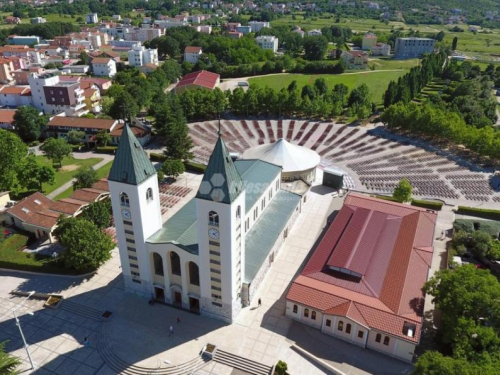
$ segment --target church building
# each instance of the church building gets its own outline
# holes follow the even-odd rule
[[[155,168],[130,129],[127,125],[124,131],[108,178],[125,288],[129,291],[195,312],[229,322],[233,322],[243,307],[249,306],[276,255],[281,247],[299,214],[307,192],[297,194],[282,188],[282,167],[262,160],[254,159],[233,160],[220,134],[213,150],[197,194],[166,222],[162,222],[158,180]]]

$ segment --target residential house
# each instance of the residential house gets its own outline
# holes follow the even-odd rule
[[[179,94],[190,88],[200,88],[205,89],[212,90],[219,86],[220,82],[220,75],[210,72],[203,70],[201,71],[193,72],[186,75],[179,81],[174,89],[176,94]]]
[[[371,48],[371,52],[373,56],[389,56],[391,52],[391,47],[389,44],[383,43],[377,43]]]
[[[197,63],[199,59],[202,54],[202,49],[201,47],[191,46],[187,46],[185,49],[184,56],[184,60],[190,63],[195,64]]]
[[[0,109],[0,128],[8,130],[13,130],[14,128],[13,124],[14,120],[14,115],[16,114],[17,110],[5,109]]]
[[[261,49],[268,50],[272,50],[273,52],[277,52],[278,48],[278,38],[274,36],[259,36],[255,38],[256,43],[260,46]]]
[[[132,66],[139,67],[145,64],[151,64],[158,65],[159,60],[158,59],[158,49],[147,49],[139,44],[139,45],[133,47],[128,53],[128,57],[129,65]]]
[[[230,38],[235,39],[239,39],[243,37],[243,33],[235,31],[231,31],[227,33]]]
[[[38,65],[42,64],[42,60],[45,56],[40,54],[35,48],[31,48],[25,45],[24,46],[10,45],[6,45],[0,48],[0,56],[7,57],[17,57],[25,59],[29,64],[38,64]]]
[[[251,26],[241,26],[237,27],[235,31],[243,33],[245,35],[250,33],[251,31]]]
[[[33,105],[32,93],[29,87],[23,86],[0,86],[0,106],[4,107],[8,107],[15,108],[22,106]]]
[[[305,34],[305,32],[299,27],[298,27],[293,30],[291,31],[298,34],[303,38],[304,38]]]
[[[86,109],[91,113],[98,114],[101,110],[100,104],[101,98],[100,91],[98,87],[94,84],[90,82],[80,82],[80,87],[83,91],[84,101],[85,101]]]
[[[41,17],[33,17],[35,18],[31,18],[30,21],[33,24],[40,24],[45,23],[48,21],[45,18]]]
[[[18,17],[9,16],[5,18],[5,22],[8,24],[21,24],[21,19]]]
[[[150,64],[152,63],[148,63],[138,68],[142,73],[146,74],[146,75],[151,73],[158,69],[159,67],[158,65]]]
[[[64,74],[86,74],[89,72],[90,68],[90,66],[88,65],[68,65],[66,66],[65,66],[61,69]]]
[[[369,32],[364,35],[362,39],[362,50],[370,50],[374,47],[373,46],[377,44],[377,36],[373,33]]]
[[[286,295],[286,317],[318,329],[324,333],[358,346],[371,349],[407,362],[412,362],[415,350],[420,341],[423,318],[424,295],[421,289],[427,280],[433,257],[433,241],[437,215],[434,211],[370,197],[351,192],[346,198],[342,207],[298,277],[296,277]]]
[[[116,62],[113,59],[109,58],[94,58],[92,61],[92,68],[94,75],[99,76],[106,76],[111,78],[115,76],[117,72],[116,66]]]
[[[249,25],[251,28],[251,32],[255,33],[260,31],[264,28],[270,28],[270,23],[268,22],[255,21],[251,21],[250,20]]]
[[[105,58],[110,58],[114,60],[117,63],[121,62],[121,59],[120,54],[112,51],[96,51],[89,53],[90,60],[92,61],[92,59],[96,57]]]
[[[192,26],[195,30],[201,33],[211,34],[212,30],[212,26],[208,25],[198,25],[196,26]]]
[[[368,54],[363,51],[343,51],[341,57],[343,60],[347,69],[366,69],[368,62]]]
[[[238,23],[233,22],[229,22],[224,25],[223,26],[223,30],[232,31],[236,31],[236,28],[241,26],[241,23],[237,22]]]
[[[322,34],[321,30],[317,29],[314,29],[307,32],[308,37],[309,36],[318,36],[322,35]]]

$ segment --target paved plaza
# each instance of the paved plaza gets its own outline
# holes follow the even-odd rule
[[[333,212],[341,207],[343,198],[332,198],[331,190],[321,186],[313,186],[308,201],[256,296],[253,305],[243,310],[236,323],[229,325],[219,321],[160,304],[149,305],[147,300],[124,292],[117,249],[113,250],[113,256],[96,274],[86,277],[65,277],[22,274],[12,271],[0,271],[0,341],[10,340],[6,349],[23,360],[22,368],[27,374],[30,366],[10,309],[22,301],[23,297],[13,297],[8,293],[12,290],[62,294],[66,300],[101,311],[109,311],[113,313],[109,321],[101,322],[60,309],[43,308],[43,300],[30,299],[19,312],[21,324],[37,367],[33,374],[99,374],[115,374],[113,360],[151,370],[194,362],[204,345],[211,343],[228,352],[272,366],[280,359],[287,361],[290,374],[310,375],[323,374],[328,372],[292,348],[293,344],[305,349],[345,373],[353,374],[380,373],[404,374],[412,370],[410,365],[370,351],[361,349],[294,322],[284,316],[286,290],[320,236]],[[176,212],[195,192],[201,176],[185,174],[175,183],[180,186],[191,187],[192,191],[173,207],[164,212],[164,220]],[[212,361],[204,366],[190,369],[194,374],[236,374],[232,368]],[[169,337],[169,325],[174,325],[174,335]],[[85,337],[89,339],[90,347],[82,345]],[[262,299],[262,306],[256,307],[258,297]],[[319,171],[316,185],[322,179]],[[113,352],[101,350],[106,346]]]
[[[398,182],[404,177],[408,178],[414,189],[414,195],[423,198],[438,198],[454,205],[461,203],[475,206],[500,207],[500,177],[492,177],[493,168],[481,168],[447,151],[440,150],[426,143],[388,133],[381,124],[371,124],[366,127],[355,127],[334,123],[286,119],[282,120],[221,120],[223,136],[230,151],[241,153],[248,148],[267,143],[271,143],[281,138],[293,143],[315,150],[321,157],[321,168],[334,166],[345,171],[352,180],[350,188],[371,193],[391,193]],[[201,162],[206,163],[216,140],[218,125],[217,121],[188,124],[195,146],[193,151],[196,159]]]

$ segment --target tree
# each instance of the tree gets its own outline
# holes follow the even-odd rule
[[[371,107],[371,98],[368,86],[366,84],[362,84],[353,90],[351,92],[348,99],[348,105],[350,108],[353,115],[355,114],[359,119],[365,118],[370,115]]]
[[[55,171],[51,166],[47,166],[39,164],[36,159],[35,155],[29,155],[22,160],[20,169],[17,178],[22,187],[28,190],[37,190],[42,192],[42,184],[44,183],[53,184],[55,180]]]
[[[61,218],[58,222],[58,226],[54,233],[65,250],[60,254],[60,259],[66,268],[81,270],[93,270],[98,268],[101,264],[110,259],[111,255],[111,250],[116,246],[110,236],[106,234],[95,224],[85,219],[77,218]]]
[[[464,358],[468,360],[473,360],[482,358],[489,353],[497,353],[500,345],[499,335],[500,331],[500,282],[487,270],[477,269],[472,265],[463,265],[452,270],[448,269],[439,271],[422,288],[423,292],[432,296],[437,309],[442,312],[441,331],[443,343],[452,345],[453,355],[457,358]]]
[[[0,343],[0,374],[7,375],[14,375],[18,373],[15,369],[23,362],[18,358],[13,356],[5,352],[5,348],[7,341]]]
[[[276,368],[275,370],[278,375],[285,375],[288,368],[286,362],[279,360],[276,366]]]
[[[99,146],[106,146],[111,140],[111,135],[106,130],[102,129],[98,131],[96,135],[96,139]]]
[[[453,39],[452,44],[452,50],[456,50],[457,48],[458,41],[458,37],[456,35]]]
[[[314,87],[317,93],[321,96],[327,93],[328,91],[328,86],[326,81],[325,78],[317,78],[314,83]]]
[[[95,224],[98,228],[103,229],[108,228],[111,224],[111,204],[109,199],[107,200],[94,202],[87,206],[82,214],[82,218],[87,220]]]
[[[177,96],[172,93],[169,97],[169,101],[156,116],[156,126],[161,126],[161,132],[164,136],[166,149],[164,153],[170,159],[186,160],[192,157],[191,149],[193,148],[193,143],[189,135],[189,130],[186,119],[183,112]]]
[[[28,148],[17,135],[6,130],[0,129],[0,191],[9,191],[13,189],[18,172],[22,167],[22,161],[26,156],[28,152]]]
[[[72,130],[67,133],[67,138],[69,143],[76,144],[82,141],[82,138],[83,140],[85,136],[85,132],[82,131]]]
[[[108,114],[115,119],[128,119],[134,117],[139,113],[140,109],[138,105],[136,100],[126,91],[121,91],[115,99],[110,108]]]
[[[46,156],[54,162],[59,164],[59,167],[62,167],[62,162],[63,158],[71,155],[72,149],[66,140],[62,138],[54,139],[56,138],[50,138],[43,144],[43,151]]]
[[[402,203],[411,201],[412,193],[412,187],[408,180],[404,177],[398,184],[395,188],[393,194],[393,199],[394,197],[397,201]]]
[[[185,172],[185,167],[181,160],[171,159],[173,160],[165,160],[161,168],[161,170],[165,175],[169,177],[173,177],[175,179],[181,174]]]
[[[73,184],[74,190],[79,189],[86,188],[90,188],[98,179],[97,172],[91,166],[89,167],[82,166],[78,170],[74,177],[76,179]]]
[[[14,116],[14,120],[13,125],[18,135],[26,142],[31,142],[36,140],[40,138],[44,131],[46,126],[47,121],[47,117],[40,115],[39,110],[32,106],[23,106],[18,108]]]
[[[328,42],[326,38],[321,35],[313,36],[305,38],[304,43],[304,50],[305,58],[309,60],[320,60],[324,57],[328,47]]]
[[[83,65],[90,65],[90,59],[87,53],[86,52],[82,52],[81,54],[80,52],[79,59],[80,59],[78,63],[78,64]]]
[[[443,40],[445,36],[445,35],[444,31],[440,31],[436,36],[436,38],[435,36],[436,41],[440,42],[443,41]]]
[[[486,372],[481,372],[476,365],[472,365],[463,359],[456,359],[444,356],[440,353],[435,351],[426,351],[417,361],[412,375],[471,375],[475,373],[474,370],[478,373],[486,374]]]

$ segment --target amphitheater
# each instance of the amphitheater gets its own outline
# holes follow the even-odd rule
[[[421,198],[439,199],[451,204],[467,201],[474,206],[497,206],[500,201],[500,182],[492,176],[494,169],[487,170],[476,166],[454,155],[435,148],[426,143],[403,138],[387,132],[383,126],[373,126],[369,128],[348,126],[334,123],[283,119],[285,120],[221,120],[221,131],[228,147],[231,152],[241,153],[253,146],[274,142],[281,137],[294,144],[307,147],[317,152],[321,157],[320,169],[334,166],[341,169],[348,175],[346,179],[348,188],[372,193],[391,193],[400,179],[404,177],[408,178],[414,189],[414,195]],[[189,124],[190,134],[195,145],[193,152],[196,161],[206,164],[216,140],[218,129],[218,121],[208,121]]]

